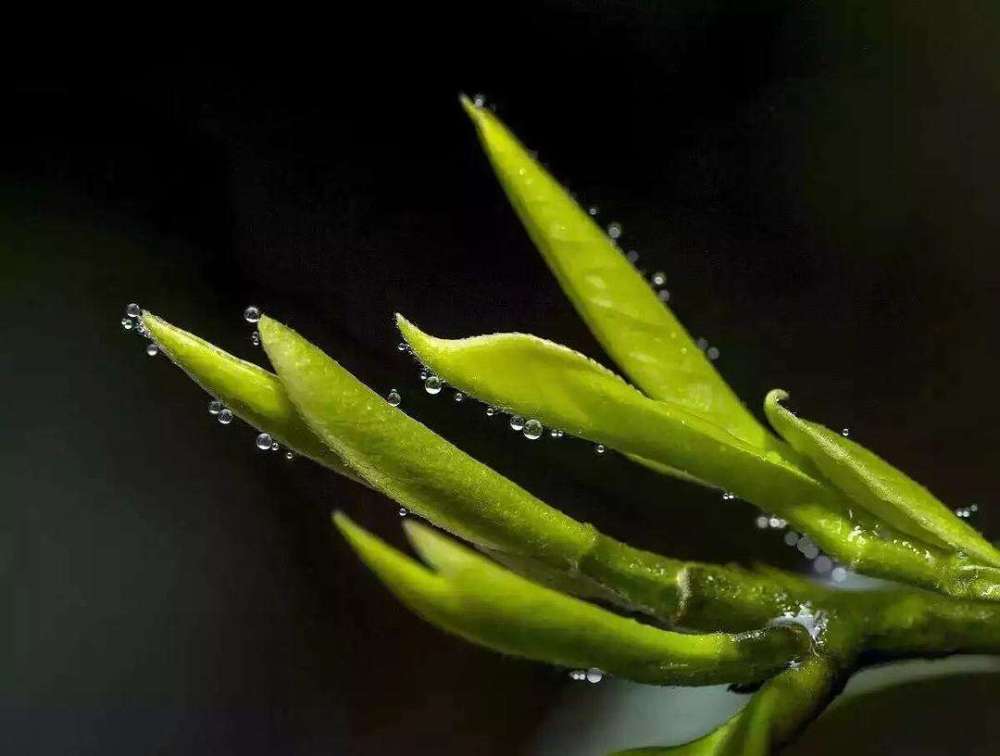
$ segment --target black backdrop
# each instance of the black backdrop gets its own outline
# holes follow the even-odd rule
[[[412,364],[396,351],[391,315],[399,310],[436,335],[459,336],[497,330],[536,332],[605,359],[564,299],[508,207],[456,101],[458,91],[483,92],[513,128],[581,198],[624,227],[623,245],[641,252],[640,267],[666,271],[676,313],[721,350],[720,369],[755,406],[770,387],[784,386],[807,414],[851,431],[956,504],[980,503],[980,526],[997,533],[994,469],[1000,413],[990,395],[1000,363],[992,339],[998,276],[996,176],[1000,173],[1000,12],[991,3],[683,2],[548,2],[482,10],[400,11],[386,4],[361,13],[250,19],[208,35],[149,27],[114,46],[88,36],[68,46],[49,38],[7,52],[0,154],[0,318],[3,428],[0,566],[5,600],[0,682],[4,736],[12,753],[505,753],[523,751],[567,680],[560,671],[492,655],[444,636],[403,611],[332,534],[327,515],[337,506],[397,543],[396,506],[314,467],[257,454],[250,428],[211,423],[203,395],[163,358],[149,360],[117,321],[133,300],[241,355],[261,359],[239,314],[251,301],[294,325],[377,389],[400,388],[404,409],[560,507],[636,544],[682,556],[805,565],[775,535],[754,532],[751,507],[648,474],[611,454],[598,461],[581,441],[527,443],[484,416],[480,406],[422,394]],[[882,706],[887,726],[907,718],[900,707]]]

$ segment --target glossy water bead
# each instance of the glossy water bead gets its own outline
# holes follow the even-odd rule
[[[663,286],[666,282],[667,278],[665,273],[661,271],[657,271],[652,275],[650,280],[653,285],[658,287]]]
[[[622,234],[622,227],[620,223],[616,222],[613,222],[608,225],[607,230],[608,235],[612,240],[616,240],[620,238]]]
[[[454,396],[453,398],[455,402],[462,402],[464,399],[464,395],[460,392],[455,392]]]
[[[524,418],[518,415],[515,415],[510,418],[509,425],[512,430],[517,431],[522,431],[525,425],[525,421]]]
[[[594,446],[594,450],[596,454],[601,455],[605,454],[607,448],[602,444],[599,443]]]
[[[588,669],[586,673],[586,677],[587,681],[593,684],[599,683],[603,678],[603,673],[599,668],[593,667]]]
[[[255,323],[259,322],[261,315],[259,308],[251,304],[250,306],[246,307],[243,314],[244,319],[249,323]]]
[[[208,409],[209,413],[213,415],[218,415],[224,409],[225,409],[224,405],[220,400],[214,399],[209,402]]]
[[[132,329],[133,325],[133,320],[127,317],[123,317],[121,320],[121,325],[123,329],[127,331]]]
[[[250,339],[253,346],[260,346],[261,340],[259,331],[255,330],[251,333]]]
[[[155,356],[159,353],[159,348],[156,343],[152,343],[147,344],[146,349],[146,354],[151,357]]]
[[[126,315],[131,318],[138,318],[141,314],[141,307],[136,303],[129,303],[126,308]]]
[[[523,435],[530,440],[536,440],[542,436],[543,432],[543,427],[541,422],[536,419],[530,419],[523,425]]]
[[[224,408],[218,413],[217,418],[219,423],[225,425],[229,425],[232,421],[234,416],[231,410]]]
[[[387,397],[387,401],[390,406],[396,407],[400,405],[401,401],[401,396],[397,390],[394,388],[389,391]]]
[[[436,395],[440,393],[442,389],[442,382],[440,378],[435,375],[429,375],[424,382],[424,387],[426,392],[431,395]]]
[[[260,433],[256,439],[256,444],[257,448],[263,451],[271,450],[273,443],[272,437],[267,433]]]

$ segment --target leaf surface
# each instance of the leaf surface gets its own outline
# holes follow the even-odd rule
[[[827,478],[849,498],[901,532],[928,543],[966,553],[978,561],[994,566],[1000,566],[1000,553],[970,525],[960,519],[927,489],[860,444],[820,424],[798,417],[780,404],[789,394],[781,390],[772,390],[765,400],[765,410],[770,423],[797,451],[811,459]]]
[[[706,418],[751,445],[764,446],[771,435],[740,401],[666,305],[607,235],[490,110],[475,105],[463,96],[461,103],[476,127],[479,139],[513,208],[573,305],[609,355],[648,396],[667,401]]]
[[[358,554],[404,604],[433,624],[476,643],[506,653],[570,667],[592,667],[640,682],[667,685],[699,685],[719,682],[758,681],[782,669],[791,659],[810,652],[811,641],[804,629],[781,626],[734,635],[719,633],[695,635],[659,630],[525,580],[426,526],[410,521],[404,525],[413,546],[432,569],[425,568],[352,523],[345,515],[337,514],[334,521]]]

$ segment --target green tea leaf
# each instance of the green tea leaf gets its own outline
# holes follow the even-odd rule
[[[284,446],[354,480],[360,480],[347,466],[341,457],[323,444],[309,429],[295,410],[277,376],[254,364],[238,358],[192,334],[174,326],[146,311],[143,315],[143,322],[162,351],[198,385],[225,404],[235,415],[256,428],[266,432]]]
[[[764,449],[749,444],[698,415],[672,403],[650,399],[604,367],[567,347],[525,334],[498,334],[450,340],[429,336],[398,314],[397,325],[418,358],[447,382],[481,400],[576,435],[669,468],[685,476],[731,491],[789,518],[801,501],[828,501],[835,507],[835,500],[825,486],[801,470],[794,451],[779,441],[767,441]]]
[[[511,553],[531,556],[562,568],[574,568],[596,539],[595,531],[552,508],[497,472],[483,465],[369,389],[335,361],[292,330],[265,316],[257,323],[265,349],[295,407],[315,434],[342,458],[370,485],[441,527],[481,545]]]
[[[900,531],[924,542],[965,552],[975,559],[994,566],[1000,566],[1000,553],[973,528],[961,520],[929,491],[865,447],[822,425],[799,418],[780,404],[789,395],[780,389],[769,392],[765,402],[765,411],[772,425],[795,449],[812,460],[827,478],[853,501]]]
[[[334,521],[362,559],[405,604],[428,621],[463,638],[502,652],[571,667],[593,667],[640,682],[667,685],[697,685],[724,682],[760,680],[784,668],[790,660],[808,653],[812,643],[805,629],[781,626],[735,635],[718,633],[698,635],[676,633],[653,628],[525,580],[425,526],[409,521],[405,526],[412,544],[433,570],[426,569],[351,522],[345,515],[337,514]]]
[[[765,447],[771,437],[766,428],[747,410],[665,304],[599,226],[534,158],[493,113],[462,98],[462,104],[476,127],[481,142],[514,209],[573,305],[609,355],[649,397],[665,400],[707,419],[750,445]]]

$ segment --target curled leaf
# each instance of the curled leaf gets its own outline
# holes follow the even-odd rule
[[[595,531],[554,509],[508,479],[468,455],[420,423],[389,404],[322,351],[290,329],[264,315],[258,325],[266,351],[294,405],[313,432],[367,482],[417,514],[477,544],[516,554],[523,554],[563,568],[576,566],[595,540]]]
[[[475,125],[481,142],[514,209],[573,305],[609,355],[648,396],[669,402],[704,417],[745,442],[762,448],[771,437],[765,427],[747,410],[666,305],[594,220],[573,199],[567,191],[541,166],[494,114],[462,97],[463,106]]]
[[[789,394],[781,390],[773,390],[766,396],[765,409],[768,419],[774,427],[797,451],[811,459],[827,478],[850,499],[903,533],[927,543],[967,553],[976,560],[994,566],[1000,566],[1000,553],[973,528],[961,520],[928,490],[863,446],[820,424],[799,418],[780,404]]]
[[[571,667],[593,667],[640,682],[668,685],[698,685],[719,682],[758,681],[784,668],[790,660],[809,652],[812,640],[801,628],[778,626],[736,635],[718,633],[697,635],[664,631],[615,614],[525,580],[425,526],[410,521],[404,525],[412,544],[432,569],[426,569],[351,522],[345,515],[337,514],[334,521],[362,559],[407,606],[433,624],[476,643],[506,653]]]

